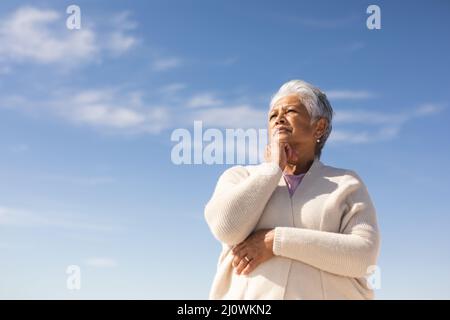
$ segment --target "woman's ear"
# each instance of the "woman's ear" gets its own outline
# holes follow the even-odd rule
[[[326,118],[319,118],[321,119],[317,120],[315,128],[316,136],[321,137],[323,136],[326,131],[328,126],[328,122]]]

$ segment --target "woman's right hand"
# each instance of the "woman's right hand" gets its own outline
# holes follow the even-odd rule
[[[278,165],[283,172],[290,158],[291,160],[294,156],[294,152],[291,147],[287,142],[280,141],[278,132],[275,133],[271,140],[270,144],[266,146],[265,154],[265,158],[266,162],[270,162],[274,163]]]

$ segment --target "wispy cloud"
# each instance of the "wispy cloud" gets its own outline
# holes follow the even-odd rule
[[[84,90],[60,89],[55,89],[51,95],[40,100],[15,95],[0,97],[0,107],[22,110],[29,114],[39,110],[37,116],[48,116],[66,121],[75,125],[86,126],[109,133],[144,133],[157,134],[166,129],[173,128],[180,125],[191,126],[195,120],[202,120],[207,126],[223,128],[265,128],[267,119],[267,111],[255,108],[250,104],[221,100],[213,93],[194,93],[187,100],[178,92],[185,88],[184,84],[175,83],[155,89],[152,95],[153,105],[146,104],[140,91],[130,92],[116,88],[104,88]],[[177,104],[166,106],[163,102],[167,95]],[[173,115],[174,110],[179,111]]]
[[[213,107],[218,106],[223,104],[223,101],[219,99],[212,93],[201,93],[203,94],[198,94],[194,96],[188,101],[187,105],[192,108],[207,107]]]
[[[420,116],[431,115],[439,113],[445,109],[446,108],[442,105],[427,103],[428,104],[424,104],[417,108],[414,113],[416,116]]]
[[[108,184],[112,183],[116,181],[113,177],[103,176],[71,176],[65,175],[47,174],[45,175],[40,175],[39,178],[49,181],[68,183],[78,185],[91,186],[95,186]]]
[[[330,91],[326,91],[326,93],[327,97],[331,100],[349,100],[366,99],[374,97],[374,94],[368,91],[362,90],[328,90]]]
[[[161,57],[157,57],[159,58],[154,58],[152,62],[152,66],[154,71],[166,71],[181,66],[182,62],[183,61],[179,58],[175,57],[167,57],[163,58]]]
[[[159,92],[163,94],[164,95],[172,95],[176,94],[187,87],[186,84],[182,83],[170,83],[172,84],[165,85],[159,89]]]
[[[220,92],[214,91],[192,93],[186,98],[187,93],[179,94],[187,87],[184,83],[175,82],[155,89],[149,93],[152,97],[152,104],[148,104],[142,91],[127,91],[116,88],[101,88],[85,90],[59,89],[42,101],[27,99],[22,96],[5,96],[0,98],[0,107],[18,108],[29,111],[33,109],[46,110],[50,116],[55,116],[76,125],[86,126],[109,133],[142,133],[159,134],[164,130],[179,127],[190,127],[196,121],[201,120],[206,128],[267,128],[267,110],[253,107],[252,102],[242,102],[242,94],[236,94],[236,98],[220,99]],[[442,105],[427,103],[406,112],[391,113],[360,109],[347,109],[337,110],[333,122],[334,127],[329,142],[365,143],[393,138],[399,134],[404,123],[413,119],[439,113],[444,109]],[[359,100],[368,99],[375,96],[370,90],[328,90],[327,94],[330,99],[339,100]],[[103,179],[97,180],[87,181],[92,184],[105,183]],[[361,127],[355,129],[355,125]]]
[[[349,124],[356,123],[369,125],[378,124],[382,125],[391,124],[401,124],[410,118],[413,115],[403,114],[404,113],[396,114],[390,114],[386,113],[363,110],[337,110],[333,122],[339,124]]]
[[[333,130],[329,138],[328,142],[333,143],[349,143],[353,144],[368,143],[379,141],[386,140],[393,138],[399,133],[401,127],[383,127],[371,131],[367,130],[360,131],[352,130]]]
[[[212,63],[221,66],[231,66],[236,64],[239,60],[240,59],[236,56],[232,57],[230,57],[215,61],[216,62]]]
[[[116,260],[111,258],[103,257],[94,257],[92,258],[86,259],[85,264],[88,266],[98,268],[113,268],[117,266],[118,265]]]
[[[357,123],[370,125],[373,124],[387,125],[396,124],[401,124],[414,118],[436,114],[444,110],[444,106],[430,103],[426,103],[406,112],[396,113],[377,112],[365,110],[338,110],[333,120],[336,124]]]
[[[64,213],[54,214],[45,214],[27,209],[15,208],[0,206],[0,225],[3,226],[28,227],[44,227],[59,228],[71,230],[79,230],[97,232],[107,232],[119,230],[117,227],[106,224],[97,223],[93,223],[82,218],[79,215],[75,216]]]
[[[117,28],[107,35],[107,40],[104,46],[108,48],[116,55],[120,55],[128,51],[139,43],[139,40],[134,36],[128,33],[130,30],[134,30],[138,24],[130,19],[131,13],[127,11],[115,15],[111,18],[109,22]]]
[[[296,16],[280,15],[279,18],[285,21],[297,24],[300,24],[306,27],[321,29],[333,29],[346,27],[353,24],[358,22],[360,19],[359,15],[353,14],[355,15],[351,15],[342,17],[315,17],[311,15],[305,16]]]
[[[61,115],[67,119],[75,123],[107,129],[127,131],[131,133],[147,132],[152,133],[158,133],[167,126],[168,118],[168,113],[166,108],[159,106],[146,106],[140,105],[133,94],[121,94],[112,89],[106,89],[104,90],[95,90],[81,91],[74,94],[71,102],[67,105],[65,99],[53,101],[54,108],[59,110]]]
[[[137,44],[137,41],[135,37],[128,35],[127,35],[121,31],[115,31],[117,32],[113,32],[110,36],[110,40],[108,45],[112,52],[119,55],[124,53]]]
[[[200,120],[205,124],[205,126],[221,128],[256,128],[254,129],[265,128],[267,125],[267,111],[265,110],[257,109],[249,105],[241,105],[233,106],[232,106],[203,109],[193,112],[189,118],[189,121]]]
[[[124,92],[118,89],[112,88],[104,88],[100,89],[80,90],[63,89],[57,90],[51,95],[39,101],[14,96],[0,98],[0,107],[14,108],[32,112],[38,108],[42,117],[45,111],[47,115],[60,118],[77,125],[81,125],[103,130],[106,132],[139,133],[158,133],[162,130],[168,127],[169,118],[168,111],[164,106],[156,105],[151,106],[143,104],[141,94],[135,91],[131,92]]]
[[[407,112],[399,113],[387,113],[362,110],[347,110],[337,111],[333,121],[334,127],[329,139],[329,143],[368,143],[387,140],[394,138],[399,135],[404,124],[417,118],[434,115],[444,110],[442,105],[427,103],[420,106]],[[359,125],[364,127],[358,130],[345,127],[349,125]]]

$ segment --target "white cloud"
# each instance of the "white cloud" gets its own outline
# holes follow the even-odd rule
[[[138,39],[134,36],[127,34],[127,31],[133,30],[137,27],[137,23],[130,19],[130,12],[126,11],[118,14],[114,16],[110,19],[109,23],[113,24],[117,29],[112,31],[108,36],[105,45],[107,47],[116,55],[120,55],[129,50],[138,44]]]
[[[127,35],[120,31],[115,31],[117,32],[113,32],[109,37],[109,40],[108,45],[112,52],[119,55],[124,53],[137,44],[137,40],[134,36]]]
[[[93,31],[86,28],[74,31],[70,31],[65,28],[64,21],[59,13],[53,10],[43,10],[32,7],[23,7],[18,9],[8,17],[2,19],[0,26],[0,57],[20,62],[26,60],[41,63],[62,63],[85,60],[90,58],[97,53],[98,49],[96,45],[96,36]]]
[[[119,107],[117,108],[106,105],[87,104],[77,107],[71,115],[72,119],[79,122],[94,125],[116,128],[120,128],[135,127],[141,125],[145,120],[144,115],[133,110]]]
[[[73,100],[68,102],[61,99],[51,102],[57,111],[58,110],[60,115],[72,122],[79,124],[105,129],[118,130],[124,132],[137,133],[141,132],[158,133],[167,127],[169,118],[167,109],[163,107],[159,106],[146,107],[141,105],[134,95],[123,95],[111,89],[103,90],[91,90],[79,92],[73,95]]]
[[[120,19],[123,23],[113,23],[110,31],[103,34],[96,33],[92,27],[84,23],[80,30],[68,30],[65,25],[66,16],[55,10],[49,9],[41,9],[29,6],[19,8],[6,17],[2,17],[0,24],[0,61],[6,62],[11,61],[17,63],[29,62],[41,64],[58,64],[67,67],[72,67],[84,62],[97,59],[103,51],[108,51],[114,54],[121,54],[133,47],[137,42],[136,38],[125,33],[133,23],[127,21],[124,15]]]
[[[386,113],[363,110],[349,110],[337,111],[333,120],[334,126],[333,130],[329,138],[328,142],[333,143],[368,143],[388,140],[396,137],[401,131],[402,126],[407,122],[418,118],[435,114],[445,109],[442,106],[428,103],[411,110],[410,112],[398,113]],[[345,128],[346,125],[359,125],[364,127],[360,130]]]
[[[152,61],[153,70],[158,71],[164,71],[175,68],[181,66],[182,62],[183,61],[179,58],[175,57],[170,57],[164,58],[158,57],[160,58],[154,58],[153,63]]]
[[[194,108],[205,107],[212,107],[221,105],[224,102],[219,99],[212,93],[201,93],[203,94],[198,94],[193,96],[187,103],[188,107]]]
[[[117,266],[117,263],[115,259],[103,257],[94,257],[86,260],[85,263],[88,266],[98,268],[112,268]]]
[[[199,120],[203,121],[204,125],[209,127],[226,128],[253,128],[257,129],[262,128],[266,128],[267,124],[267,111],[253,108],[249,105],[237,105],[239,106],[222,107],[203,109],[192,113],[190,120],[193,122],[195,120]]]
[[[367,91],[344,90],[328,90],[330,91],[326,91],[326,94],[329,99],[334,100],[348,100],[363,99],[372,98],[373,94]]]
[[[147,106],[143,104],[141,92],[122,92],[116,89],[107,88],[105,89],[97,89],[73,91],[71,90],[57,90],[50,96],[40,101],[35,100],[28,100],[23,97],[19,97],[13,96],[0,98],[0,107],[4,107],[20,109],[30,113],[39,110],[39,116],[49,115],[54,117],[58,117],[74,124],[86,126],[106,131],[112,133],[116,132],[121,133],[150,133],[155,134],[160,132],[169,126],[169,115],[168,108],[160,105]]]

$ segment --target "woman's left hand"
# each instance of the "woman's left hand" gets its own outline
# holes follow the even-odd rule
[[[231,265],[234,267],[237,274],[247,275],[252,271],[260,264],[268,260],[274,256],[273,249],[274,229],[262,229],[253,233],[242,242],[234,247],[232,250],[234,257]]]

